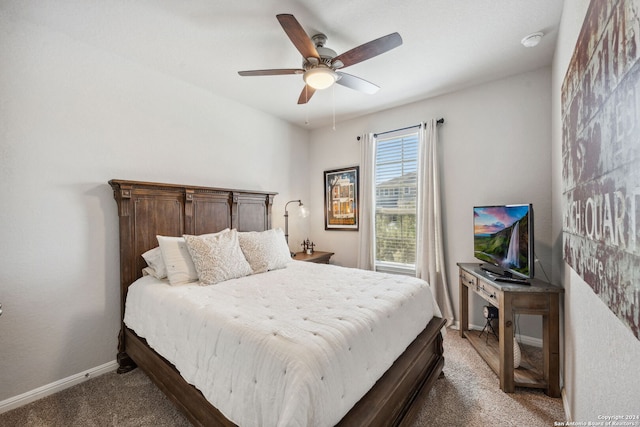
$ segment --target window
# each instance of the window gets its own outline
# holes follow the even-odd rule
[[[375,208],[375,260],[376,270],[414,275],[415,271],[416,249],[416,206],[417,184],[418,150],[418,132],[416,128],[408,130],[381,135],[376,140],[375,177],[376,193]]]

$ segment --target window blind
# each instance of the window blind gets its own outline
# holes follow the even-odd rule
[[[412,129],[384,135],[376,139],[375,178],[375,220],[376,270],[384,270],[411,273],[415,271],[416,248],[416,208],[417,186],[418,148],[418,129]]]

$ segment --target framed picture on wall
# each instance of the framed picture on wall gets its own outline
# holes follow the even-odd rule
[[[350,230],[357,231],[359,226],[359,200],[358,196],[359,174],[359,166],[324,171],[325,205],[324,209],[325,219],[325,230]]]

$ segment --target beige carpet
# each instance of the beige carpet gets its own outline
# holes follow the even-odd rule
[[[517,388],[515,393],[505,393],[500,390],[498,377],[483,360],[468,342],[460,337],[458,331],[449,330],[444,338],[445,369],[445,377],[438,380],[430,392],[414,426],[463,426],[467,427],[494,426],[517,426],[522,427],[553,426],[555,421],[565,421],[562,399],[547,397],[541,389]],[[521,345],[523,359],[535,366],[541,366],[542,353],[540,349],[525,345]]]
[[[437,380],[413,426],[553,426],[554,421],[565,421],[561,399],[551,399],[540,391],[528,389],[517,389],[516,393],[510,394],[503,393],[499,388],[498,378],[479,356],[466,340],[461,339],[456,331],[449,331],[445,337],[445,377]],[[0,415],[0,426],[10,427],[39,426],[81,427],[90,426],[190,426],[188,422],[140,370],[136,369],[128,374],[121,375],[110,373],[90,380],[56,394]],[[536,358],[536,350],[523,345],[524,357]]]

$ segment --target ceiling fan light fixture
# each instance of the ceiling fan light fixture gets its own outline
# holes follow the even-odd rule
[[[324,67],[319,67],[305,71],[303,78],[306,84],[317,90],[325,89],[329,87],[334,84],[337,80],[338,76],[336,72],[330,68]]]

